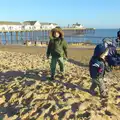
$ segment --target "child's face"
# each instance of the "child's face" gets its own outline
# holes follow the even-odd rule
[[[54,32],[54,37],[58,38],[60,35],[60,33],[58,32]]]

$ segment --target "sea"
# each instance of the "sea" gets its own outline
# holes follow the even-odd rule
[[[90,33],[82,35],[80,35],[72,36],[70,40],[70,36],[69,38],[66,38],[68,42],[72,42],[70,41],[77,42],[83,42],[97,44],[101,43],[103,39],[107,37],[112,39],[114,41],[117,37],[117,32],[120,30],[118,29],[96,29],[94,33]]]
[[[88,34],[77,35],[65,36],[65,40],[69,43],[75,43],[84,42],[88,43],[97,44],[101,43],[103,38],[108,37],[114,40],[117,38],[117,31],[120,29],[95,29],[95,32],[87,33]],[[12,40],[11,42],[11,37],[10,33],[7,33],[6,35],[7,43],[9,44],[24,44],[22,43],[26,40],[29,40],[44,41],[44,42],[49,41],[48,33],[46,32],[47,33],[37,32],[28,32],[26,37],[26,33],[23,32],[22,35],[19,33],[18,34],[18,38],[16,38],[16,34],[15,32],[11,33],[13,34],[12,36]],[[1,33],[1,39],[0,37],[2,44],[5,44],[6,42],[4,33]],[[43,35],[44,34],[46,35]],[[19,40],[16,40],[17,39]]]

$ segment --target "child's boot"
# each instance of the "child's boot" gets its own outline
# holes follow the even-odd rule
[[[61,79],[62,79],[66,78],[64,76],[64,72],[59,73],[61,74]]]
[[[51,75],[51,80],[55,80],[55,76],[53,75]]]
[[[96,91],[94,91],[97,86],[95,82],[92,82],[92,84],[90,88],[90,94],[94,96],[98,94]]]
[[[91,90],[90,89],[90,94],[93,96],[95,96],[99,93],[97,91]]]
[[[100,93],[100,97],[103,98],[107,98],[107,93],[108,92],[104,91]]]

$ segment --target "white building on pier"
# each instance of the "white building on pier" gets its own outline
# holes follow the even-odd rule
[[[0,21],[0,31],[12,31],[27,30],[47,30],[55,28],[57,25],[56,23],[46,23],[48,22],[45,23],[37,21],[25,21],[21,23],[19,22],[14,22],[4,21]]]
[[[40,22],[38,21],[24,21],[22,24],[22,28],[25,30],[40,30],[41,26]]]
[[[44,24],[44,22],[34,21],[24,21],[22,24],[22,28],[24,28],[26,30],[39,30],[43,29],[47,30],[48,29],[52,29],[56,27],[58,25],[54,23],[49,23],[45,22]]]
[[[73,28],[84,28],[83,25],[76,23],[77,24],[73,24],[72,27]]]
[[[22,30],[22,27],[20,22],[10,22],[4,21],[0,21],[0,30],[3,31],[9,31],[13,30],[11,31],[18,30]]]
[[[55,23],[42,23],[41,21],[41,28],[44,29],[52,29],[56,27],[57,26],[59,25]]]

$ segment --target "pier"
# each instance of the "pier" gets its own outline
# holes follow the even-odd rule
[[[28,41],[32,42],[33,43],[39,42],[44,43],[48,43],[49,39],[49,32],[52,30],[48,29],[43,29],[39,30],[13,30],[15,31],[11,30],[7,31],[4,30],[0,31],[0,44],[5,44],[3,45],[12,44],[24,44]],[[93,28],[79,29],[77,28],[62,28],[63,32],[64,30],[64,35],[66,36],[81,35],[91,33],[93,33],[94,35],[95,29]]]

